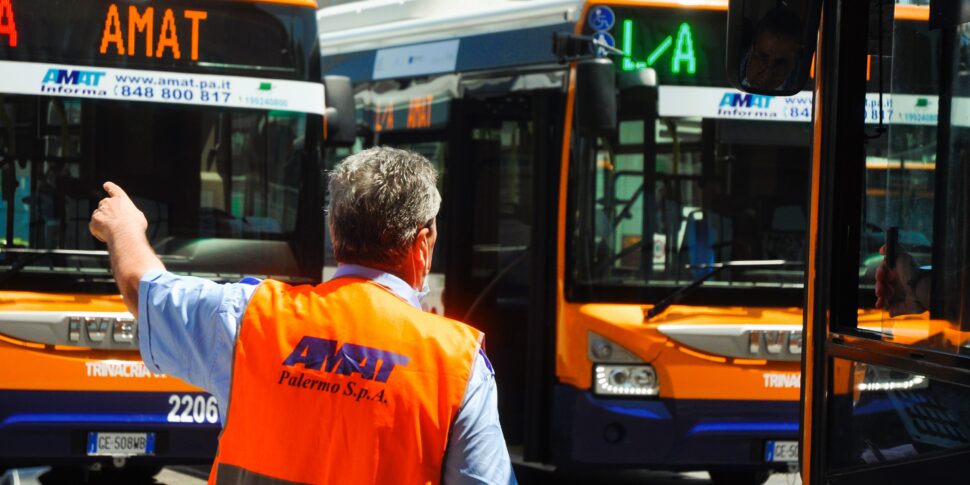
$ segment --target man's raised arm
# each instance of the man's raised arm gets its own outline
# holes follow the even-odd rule
[[[147,220],[143,213],[138,209],[122,188],[111,182],[107,182],[102,186],[109,196],[101,200],[93,213],[89,228],[93,236],[107,244],[115,279],[127,309],[137,318],[138,306],[138,289],[141,278],[151,270],[165,270],[164,265],[154,252],[146,238]]]

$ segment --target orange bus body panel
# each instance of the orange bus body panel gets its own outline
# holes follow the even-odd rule
[[[107,351],[76,347],[52,347],[29,342],[23,342],[0,334],[0,367],[6,369],[0,382],[0,388],[10,390],[77,391],[202,392],[172,376],[152,374],[145,369],[137,349],[126,351]],[[119,295],[50,294],[0,291],[0,320],[5,312],[53,311],[66,312],[126,312],[125,307]],[[100,363],[114,368],[113,376],[99,368]]]
[[[797,308],[771,308],[670,306],[662,319],[645,322],[644,311],[650,307],[625,304],[578,304],[566,303],[564,307],[564,323],[558,335],[559,345],[557,349],[557,376],[560,381],[581,389],[588,389],[592,386],[591,363],[587,349],[589,332],[594,332],[619,344],[656,368],[660,379],[661,397],[681,399],[786,400],[798,400],[798,388],[766,388],[764,374],[800,373],[799,362],[768,362],[758,359],[740,359],[710,355],[680,344],[659,332],[658,327],[666,323],[707,325],[718,324],[756,325],[761,324],[802,325],[802,311]]]

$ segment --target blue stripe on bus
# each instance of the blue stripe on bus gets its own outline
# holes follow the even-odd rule
[[[598,408],[614,413],[637,418],[655,420],[670,420],[671,416],[666,406],[663,402],[654,400],[633,400],[613,399],[594,396],[592,393],[583,393],[585,400]]]
[[[33,424],[96,423],[148,424],[168,423],[167,414],[115,414],[93,413],[32,413],[30,414],[16,414],[8,416],[0,423],[0,428],[14,425]]]
[[[708,433],[768,432],[789,433],[798,432],[800,425],[796,422],[715,422],[713,423],[701,423],[694,426],[688,431],[688,435]]]
[[[648,409],[628,407],[610,406],[605,406],[604,409],[616,413],[639,418],[659,420],[662,419],[669,419],[669,416],[664,416]]]

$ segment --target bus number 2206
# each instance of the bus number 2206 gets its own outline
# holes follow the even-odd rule
[[[218,423],[219,417],[217,402],[214,396],[196,395],[171,395],[168,401],[171,407],[167,417],[167,422],[180,423],[194,423],[198,424],[207,423]]]

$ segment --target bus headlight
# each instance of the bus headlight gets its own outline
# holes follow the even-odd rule
[[[594,365],[594,393],[598,395],[619,396],[655,396],[659,394],[659,382],[654,368],[649,365]]]

